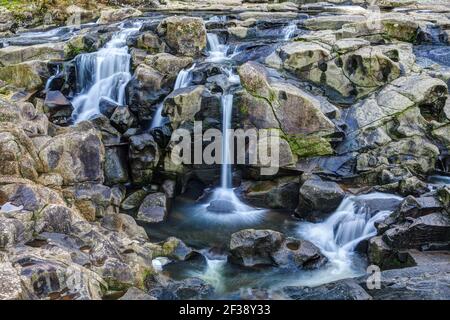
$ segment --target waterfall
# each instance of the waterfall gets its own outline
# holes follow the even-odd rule
[[[49,91],[51,85],[54,79],[60,75],[61,74],[61,70],[60,65],[57,65],[56,68],[55,74],[50,77],[49,78],[46,83],[45,88],[45,92]]]
[[[184,88],[189,86],[192,80],[192,72],[195,67],[195,64],[193,64],[189,69],[185,69],[180,71],[178,75],[174,86],[174,90],[181,89],[179,88]]]
[[[114,35],[105,47],[94,53],[82,54],[76,57],[77,84],[80,94],[76,96],[72,102],[74,109],[74,120],[77,122],[85,120],[99,113],[99,103],[102,97],[108,98],[120,105],[125,105],[125,89],[132,76],[130,72],[131,56],[126,45],[127,37],[141,29],[139,23],[134,23],[131,28],[127,28],[121,27],[121,31]]]
[[[283,37],[284,41],[287,41],[291,39],[294,34],[297,30],[297,24],[295,23],[291,23],[285,27],[282,32]]]
[[[377,231],[375,227],[375,222],[382,220],[391,214],[393,205],[400,203],[402,198],[394,195],[381,193],[372,193],[367,195],[350,196],[345,198],[335,212],[326,220],[320,223],[303,223],[299,228],[299,233],[302,238],[310,241],[320,248],[323,253],[329,260],[333,267],[332,272],[336,275],[344,275],[348,276],[352,270],[352,256],[357,245],[362,241],[370,238],[376,235]],[[370,204],[375,204],[378,207],[372,208]]]
[[[230,150],[230,137],[228,133],[231,128],[231,122],[233,99],[233,94],[224,94],[221,99],[222,105],[222,143],[221,176],[221,187],[224,189],[230,189],[232,186],[232,178],[230,161],[231,157]]]
[[[209,50],[209,56],[207,60],[207,61],[212,62],[219,62],[223,61],[227,59],[228,46],[223,44],[220,44],[219,38],[218,38],[217,34],[211,33],[207,33],[207,39]]]
[[[195,67],[194,63],[190,68],[182,70],[178,74],[175,82],[174,89],[175,90],[187,87],[189,86],[192,80],[192,72]],[[155,129],[153,128],[161,127],[164,121],[164,117],[162,116],[163,106],[164,108],[164,103],[160,103],[157,108],[154,115],[153,116],[151,124],[150,129]]]

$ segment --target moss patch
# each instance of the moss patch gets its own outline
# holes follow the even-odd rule
[[[284,135],[284,137],[289,144],[290,147],[293,154],[297,155],[299,157],[309,157],[330,155],[333,154],[333,150],[328,140],[324,138],[320,137],[314,137],[295,135]]]

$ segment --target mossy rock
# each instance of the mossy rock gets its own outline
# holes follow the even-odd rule
[[[320,137],[309,136],[291,135],[285,135],[284,137],[289,144],[291,149],[292,153],[302,158],[318,156],[333,155],[333,150],[328,140],[324,138]]]

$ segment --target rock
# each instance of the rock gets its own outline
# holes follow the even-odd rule
[[[174,198],[176,195],[176,181],[167,179],[168,180],[164,180],[163,184],[161,186],[167,198],[170,199]]]
[[[354,279],[345,279],[314,287],[284,287],[282,292],[292,299],[297,300],[372,300],[372,298]]]
[[[202,18],[172,16],[163,20],[158,27],[158,33],[163,36],[168,46],[178,54],[194,57],[199,55],[206,46],[206,31],[204,23]]]
[[[76,219],[80,220],[80,219],[75,212],[64,206],[58,205],[48,205],[41,211],[39,216],[36,221],[35,232],[39,233],[44,232],[51,232],[65,234],[69,234],[71,231],[72,224]]]
[[[328,15],[324,16],[313,17],[305,20],[304,24],[307,29],[314,30],[338,30],[344,25],[349,23],[356,22],[366,21],[366,17],[362,15]]]
[[[230,254],[229,258],[230,262],[246,267],[265,266],[277,266],[285,268],[299,268],[312,269],[321,266],[326,262],[326,258],[321,254],[319,249],[307,241],[291,238],[287,238],[281,233],[270,230],[262,230],[246,229],[232,234],[230,244]]]
[[[114,185],[126,183],[129,179],[128,164],[128,153],[126,149],[119,146],[117,147],[109,147],[105,148],[105,160],[104,167],[105,185]]]
[[[70,118],[74,109],[70,101],[59,91],[48,91],[44,103],[44,111],[52,122],[57,123],[67,123],[67,119],[71,119]]]
[[[404,196],[411,195],[419,195],[424,193],[428,191],[428,187],[426,183],[423,182],[416,177],[411,177],[400,181],[399,184],[399,190],[400,194]]]
[[[126,8],[102,10],[101,13],[99,20],[96,22],[99,24],[107,24],[115,22],[124,20],[128,18],[141,16],[142,12],[136,9],[129,7]]]
[[[0,49],[0,66],[2,67],[15,65],[20,64],[24,62],[31,61],[39,61],[56,60],[62,61],[65,59],[64,50],[64,43],[48,43],[46,44],[40,44],[28,46],[10,46]]]
[[[109,211],[114,213],[113,205],[113,196],[112,189],[101,184],[92,184],[87,183],[83,184],[79,184],[73,187],[65,188],[63,192],[65,199],[70,200],[87,221],[94,221],[98,218],[102,217]]]
[[[67,132],[56,136],[41,147],[39,153],[39,158],[42,160],[44,173],[56,173],[60,174],[64,181],[64,185],[71,185],[75,183],[90,182],[103,182],[104,176],[103,170],[104,156],[105,152],[104,147],[96,131],[92,130],[83,131],[74,129]]]
[[[216,213],[221,214],[233,213],[236,209],[235,205],[231,201],[225,200],[212,200],[207,208],[208,211]]]
[[[278,209],[284,209],[293,210],[298,207],[299,189],[299,177],[284,177],[268,181],[258,181],[254,182],[248,181],[242,183],[239,189],[240,197],[254,206],[259,207]]]
[[[182,241],[174,237],[169,237],[162,245],[162,251],[161,255],[173,260],[182,261],[188,260],[190,258],[194,255],[194,251],[190,248]]]
[[[179,127],[184,121],[192,121],[195,115],[200,111],[202,102],[201,98],[204,92],[205,88],[202,84],[198,86],[192,86],[180,89],[174,91],[165,99],[164,104],[163,114],[169,117],[172,128],[175,129]]]
[[[99,107],[99,111],[108,118],[110,118],[113,114],[117,107],[119,107],[119,104],[118,104],[114,101],[106,97],[102,97],[101,99],[100,97]]]
[[[380,277],[380,288],[371,289],[367,288],[367,277],[362,277],[357,280],[362,287],[372,296],[374,300],[436,300],[448,299],[450,296],[450,285],[449,281],[450,267],[449,263],[441,263],[394,270],[389,270],[381,272]]]
[[[132,181],[137,184],[145,184],[150,183],[153,176],[153,171],[158,164],[160,157],[160,153],[158,144],[155,141],[152,135],[146,133],[138,135],[130,137],[130,142],[129,155],[131,170]]]
[[[175,281],[168,279],[160,280],[160,283],[153,284],[153,283],[149,286],[150,288],[148,294],[155,297],[159,300],[197,300],[206,299],[211,296],[214,292],[214,288],[208,284],[204,281],[198,278],[189,278],[179,281]]]
[[[137,115],[139,119],[150,119],[152,115],[151,111],[151,107],[160,101],[163,97],[169,93],[168,83],[165,82],[163,75],[153,68],[145,64],[140,64],[136,69],[133,77],[127,85],[126,90],[128,97],[128,104],[131,111]]]
[[[21,280],[19,275],[17,271],[12,265],[9,261],[1,261],[4,259],[0,259],[0,300],[21,300],[27,298],[26,294],[21,284]]]
[[[167,201],[166,197],[164,193],[153,193],[146,196],[139,208],[137,216],[137,220],[148,223],[156,223],[164,221],[166,217],[167,213]]]
[[[50,76],[46,62],[35,60],[12,65],[9,65],[4,67],[0,67],[0,80],[8,82],[16,87],[31,91],[36,90],[43,88],[44,84],[44,79]]]
[[[29,293],[31,299],[56,299],[99,300],[102,296],[102,289],[106,285],[99,275],[90,270],[71,261],[70,255],[65,251],[56,247],[43,249],[39,248],[25,247],[16,247],[10,254],[10,261],[19,271],[22,283],[24,287]]]
[[[41,163],[37,155],[36,149],[31,141],[22,129],[17,128],[17,125],[0,123],[0,174],[3,175],[15,177],[21,177],[36,181],[38,177],[38,171],[41,171]]]
[[[391,247],[396,249],[407,248],[413,248],[425,250],[431,246],[444,247],[448,246],[450,242],[450,220],[447,214],[439,213],[433,213],[415,219],[411,222],[406,222],[388,230],[383,235],[383,240]]]
[[[138,288],[132,287],[127,290],[127,292],[118,300],[156,300],[156,298],[147,294]]]
[[[153,32],[149,31],[148,31],[139,35],[136,40],[136,46],[137,48],[146,50],[146,52],[151,52],[149,53],[154,54],[164,52],[166,47],[164,42],[162,42],[160,38]]]
[[[250,61],[242,65],[238,69],[238,73],[241,79],[242,84],[247,91],[252,95],[258,97],[263,98],[270,101],[274,99],[274,93],[272,90],[268,81],[268,77],[266,69],[260,64],[256,62]]]
[[[130,111],[128,107],[117,107],[111,116],[110,120],[112,125],[118,130],[123,133],[124,132],[128,129],[137,125],[137,120],[135,116]]]
[[[121,208],[124,210],[132,210],[137,209],[148,194],[149,192],[143,189],[136,191],[131,194],[127,197],[125,199],[121,204]]]
[[[332,213],[336,209],[345,197],[345,193],[337,183],[329,181],[322,181],[319,177],[313,176],[305,181],[301,186],[299,190],[299,204],[296,211],[301,217],[317,218],[316,215]]]
[[[170,78],[174,81],[180,71],[184,69],[193,63],[193,59],[189,57],[179,57],[172,55],[168,53],[158,53],[160,54],[150,55],[145,58],[145,64],[149,65],[162,74],[166,77]]]

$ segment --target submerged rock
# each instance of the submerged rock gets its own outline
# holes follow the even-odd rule
[[[231,201],[223,200],[212,200],[207,208],[208,211],[213,212],[220,214],[222,214],[233,213],[236,209],[235,205]]]

